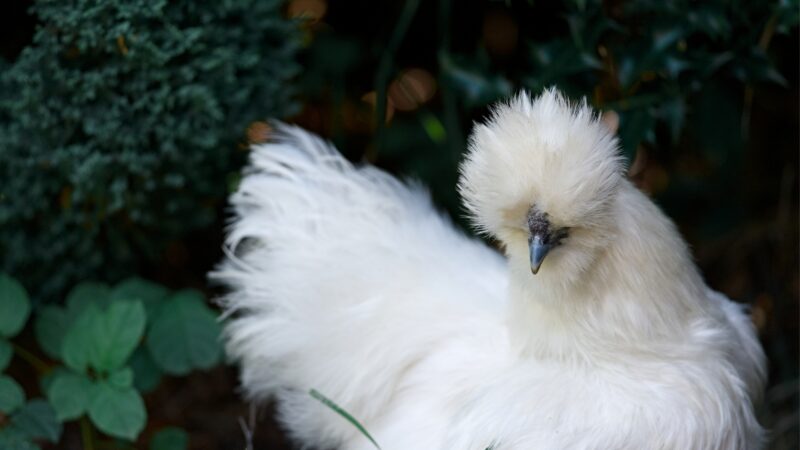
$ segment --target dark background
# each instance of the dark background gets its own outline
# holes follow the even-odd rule
[[[127,270],[176,288],[194,286],[214,295],[204,276],[221,257],[225,194],[235,187],[236,173],[246,157],[245,143],[268,140],[267,116],[281,116],[331,139],[350,160],[370,162],[399,176],[417,177],[430,187],[434,200],[465,227],[455,190],[456,168],[472,123],[485,115],[489,104],[523,88],[535,93],[547,86],[557,86],[575,98],[584,97],[597,108],[619,114],[621,146],[629,162],[629,176],[673,218],[690,245],[709,286],[752,307],[752,316],[769,359],[769,387],[759,416],[771,433],[771,449],[790,449],[798,447],[798,175],[798,4],[794,1],[769,2],[475,1],[353,1],[291,0],[282,11],[296,21],[297,32],[285,38],[297,41],[299,69],[285,86],[293,92],[294,106],[254,114],[234,126],[239,142],[220,142],[220,151],[231,155],[219,180],[220,192],[211,204],[215,218],[172,234],[167,242],[123,265]],[[146,398],[152,423],[178,424],[190,432],[192,448],[243,448],[244,436],[236,419],[250,414],[237,396],[234,368],[221,368],[179,380],[169,380]],[[38,20],[27,13],[29,2],[7,4],[0,33],[0,53],[9,65],[31,41]],[[266,409],[254,420],[254,448],[289,448]],[[88,275],[114,281],[124,270],[104,271],[101,264]],[[79,436],[67,432],[63,448],[80,448]],[[40,301],[52,301],[63,288],[56,285]]]

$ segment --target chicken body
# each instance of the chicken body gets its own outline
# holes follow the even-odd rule
[[[764,358],[748,319],[737,305],[706,287],[673,225],[652,202],[619,175],[616,142],[585,107],[572,107],[552,90],[533,100],[525,95],[497,108],[491,122],[476,129],[462,173],[462,193],[477,225],[504,243],[506,258],[464,234],[434,209],[426,192],[417,184],[401,182],[374,167],[354,167],[329,145],[299,128],[280,125],[276,142],[254,148],[250,167],[232,201],[236,215],[227,240],[228,257],[213,275],[231,289],[223,301],[229,317],[226,330],[228,352],[241,366],[242,387],[253,401],[277,400],[279,419],[302,448],[367,450],[373,446],[356,428],[308,394],[314,388],[340,405],[363,424],[384,450],[671,449],[752,449],[761,447],[763,433],[752,412],[763,386]],[[532,236],[543,226],[565,230],[533,275]],[[599,155],[610,167],[602,172],[582,154],[569,168],[559,154],[584,144],[586,155]],[[543,117],[558,119],[546,124],[560,134],[528,142],[526,131],[536,134]],[[587,171],[573,179],[558,170]],[[511,180],[496,177],[506,169]]]

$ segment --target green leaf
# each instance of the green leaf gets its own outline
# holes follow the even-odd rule
[[[24,326],[27,320],[31,308],[27,293],[20,283],[5,274],[0,274],[0,336],[10,337],[16,335]]]
[[[150,443],[149,450],[185,450],[188,446],[189,436],[187,432],[182,429],[175,427],[166,427],[157,432],[153,437]]]
[[[156,388],[160,382],[162,377],[162,372],[153,360],[145,346],[140,346],[134,352],[130,360],[130,366],[133,371],[133,382],[136,389],[143,393],[149,392]]]
[[[619,135],[623,153],[632,161],[638,147],[643,141],[653,142],[653,137],[655,120],[652,111],[648,108],[620,112],[620,126]]]
[[[86,370],[92,357],[95,335],[95,331],[98,327],[97,322],[101,320],[101,313],[98,307],[94,304],[89,304],[80,314],[71,326],[65,335],[61,353],[65,364],[70,368],[78,372],[84,373]]]
[[[314,389],[310,389],[309,393],[312,397],[319,401],[324,405],[345,419],[361,432],[378,450],[382,449],[368,432],[364,426],[349,413],[337,404],[325,396]]]
[[[141,397],[133,388],[120,389],[101,381],[94,386],[89,409],[89,416],[92,422],[98,429],[111,436],[131,440],[135,440],[144,427],[147,417],[145,407]]]
[[[7,426],[7,427],[0,429],[0,449],[5,450],[38,450],[41,448],[29,441],[27,437],[13,426]]]
[[[140,341],[145,329],[145,311],[140,301],[116,301],[109,304],[105,311],[101,311],[95,303],[89,301],[67,332],[62,345],[62,356],[67,366],[78,372],[84,372],[89,365],[104,374],[123,366]]]
[[[639,71],[635,59],[629,56],[621,56],[618,65],[617,72],[617,76],[620,86],[627,88],[632,84]]]
[[[206,306],[200,292],[186,290],[176,293],[160,308],[150,327],[146,341],[148,350],[156,363],[164,372],[175,375],[184,375],[197,368],[206,369],[216,365],[220,359],[222,351],[219,341],[220,327],[215,314]]]
[[[8,365],[13,355],[13,348],[11,344],[4,338],[0,338],[0,371],[3,371]]]
[[[420,113],[420,119],[427,134],[433,142],[438,143],[444,142],[446,135],[446,131],[444,126],[438,118],[434,114],[428,113]]]
[[[66,301],[67,308],[73,317],[77,315],[90,305],[94,305],[101,309],[106,305],[111,293],[110,288],[105,283],[89,282],[84,282],[75,286],[68,295]]]
[[[119,368],[123,366],[136,348],[144,332],[146,317],[144,307],[140,301],[115,301],[110,304],[105,312],[100,313],[92,331],[93,349],[90,360],[92,367],[101,372],[106,373]]]
[[[658,30],[654,30],[652,34],[652,45],[651,54],[663,52],[663,51],[672,46],[685,36],[685,31],[679,28],[672,28],[674,29]]]
[[[13,412],[23,404],[25,400],[25,395],[23,390],[15,380],[8,376],[4,375],[0,375],[0,412],[7,414]]]
[[[497,99],[509,95],[512,90],[511,83],[501,74],[490,71],[478,62],[472,61],[457,61],[445,55],[440,60],[445,81],[458,92],[465,104],[472,106],[484,105]]]
[[[114,287],[111,293],[111,300],[138,300],[142,302],[145,308],[148,319],[154,315],[156,309],[169,294],[169,290],[162,286],[152,282],[136,277],[132,277],[121,282]]]
[[[677,142],[683,129],[686,112],[686,106],[684,100],[681,96],[677,95],[672,99],[668,100],[661,105],[659,113],[661,117],[665,122],[670,132],[670,137],[673,144]]]
[[[84,375],[69,371],[65,371],[55,375],[48,385],[46,394],[56,413],[57,418],[61,421],[75,419],[81,416],[88,408],[93,384],[91,380]]]
[[[56,306],[45,306],[38,310],[34,324],[34,331],[38,342],[43,351],[52,358],[57,359],[62,359],[61,351],[65,335],[72,321],[67,311],[63,308]]]
[[[54,380],[59,376],[63,374],[72,372],[71,370],[65,367],[61,366],[55,368],[48,373],[42,376],[39,381],[40,389],[44,392],[48,391],[53,380]]]
[[[117,388],[128,388],[132,386],[133,382],[134,374],[131,368],[125,367],[110,374],[107,380],[109,384]]]
[[[45,439],[54,443],[58,441],[62,431],[62,424],[57,420],[55,412],[51,406],[47,401],[41,399],[37,399],[29,402],[13,414],[11,418],[11,424],[26,436],[32,439]]]

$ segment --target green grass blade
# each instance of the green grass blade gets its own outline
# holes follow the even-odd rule
[[[309,392],[311,396],[344,418],[354,426],[379,450],[382,449],[381,448],[374,439],[363,426],[349,413],[334,402],[319,392],[312,388]]]

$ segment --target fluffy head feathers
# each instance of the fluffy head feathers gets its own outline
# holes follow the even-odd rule
[[[497,105],[486,123],[476,125],[470,140],[468,155],[461,167],[461,178],[459,186],[467,208],[478,226],[484,231],[501,236],[503,228],[509,226],[510,219],[516,219],[522,225],[529,207],[535,206],[549,214],[553,220],[564,226],[592,225],[584,222],[607,203],[622,178],[622,161],[617,150],[617,140],[585,102],[572,106],[556,89],[549,89],[534,99],[523,91],[508,102]]]
[[[470,139],[467,157],[462,164],[459,188],[468,211],[480,230],[493,235],[504,242],[512,260],[515,247],[519,249],[521,257],[527,255],[527,216],[532,207],[544,213],[555,227],[570,229],[569,247],[595,246],[604,240],[596,237],[606,235],[613,226],[610,206],[623,177],[623,164],[617,148],[617,139],[586,103],[570,104],[557,90],[550,88],[534,99],[523,91],[508,102],[499,104],[485,123],[476,125]]]

